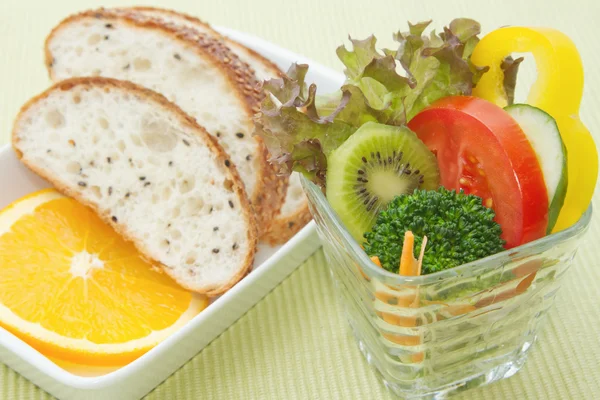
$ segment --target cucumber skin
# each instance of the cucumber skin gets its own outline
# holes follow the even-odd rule
[[[562,151],[564,155],[563,161],[563,165],[561,169],[561,177],[557,186],[553,199],[549,199],[547,234],[551,234],[563,206],[567,190],[568,182],[568,157],[567,150],[561,135],[560,137]],[[526,107],[527,108],[536,110],[546,115],[548,119],[553,121],[559,134],[560,132],[553,117],[544,111],[536,107],[526,104],[514,104],[504,108],[510,115],[510,110],[513,109]],[[527,137],[527,132],[524,132]]]
[[[567,163],[568,157],[567,150],[565,146],[563,141],[561,141],[564,158],[561,178],[557,187],[555,195],[551,202],[549,206],[548,219],[548,224],[547,235],[551,234],[554,227],[556,223],[561,210],[564,204],[565,199],[568,185],[568,168]]]

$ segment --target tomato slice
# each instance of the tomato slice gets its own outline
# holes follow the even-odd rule
[[[545,236],[548,218],[548,198],[543,175],[534,151],[519,125],[501,108],[483,99],[464,96],[456,96],[440,99],[415,116],[408,125],[437,157],[441,176],[441,184],[448,189],[462,189],[467,193],[477,195],[483,199],[483,204],[494,209],[496,213],[496,219],[503,231],[502,237],[506,242],[507,249]]]

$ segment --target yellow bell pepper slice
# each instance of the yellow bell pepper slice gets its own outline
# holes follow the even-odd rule
[[[547,28],[505,27],[492,32],[484,37],[477,45],[472,53],[471,60],[476,66],[489,66],[489,71],[483,75],[473,92],[475,96],[483,98],[502,107],[507,106],[507,98],[503,85],[504,74],[501,65],[502,61],[513,52],[527,52],[533,54],[537,66],[538,76],[528,95],[528,104],[540,108],[552,116],[556,121],[567,150],[568,164],[568,185],[565,200],[553,232],[562,230],[576,223],[588,207],[595,187],[598,171],[598,156],[594,140],[579,118],[579,110],[583,89],[583,69],[580,57],[575,45],[567,36],[559,31]]]

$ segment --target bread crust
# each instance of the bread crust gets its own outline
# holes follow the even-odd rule
[[[252,118],[259,109],[263,93],[252,69],[235,55],[223,42],[208,35],[154,18],[147,17],[141,14],[125,9],[102,9],[90,10],[69,16],[58,24],[47,37],[45,43],[45,62],[51,79],[54,80],[53,69],[54,60],[50,51],[49,45],[56,33],[69,24],[81,19],[90,18],[114,20],[143,29],[150,29],[159,31],[193,50],[203,58],[207,60],[224,73],[232,92],[236,95],[244,106],[244,110],[248,118],[248,123],[253,125]],[[267,157],[267,150],[261,138],[255,137],[259,147],[260,167],[256,178],[254,192],[249,194],[250,200],[259,222],[258,228],[260,234],[277,215],[285,197],[285,191],[288,181],[277,176]]]
[[[148,11],[153,12],[170,15],[182,18],[193,24],[201,25],[212,33],[214,37],[225,39],[220,33],[215,30],[206,22],[196,17],[170,9],[148,6],[133,6],[129,7],[110,8],[114,9],[126,11],[140,12],[144,12]]]
[[[232,188],[237,196],[243,211],[243,215],[247,226],[248,251],[236,274],[227,283],[217,286],[192,287],[184,282],[177,281],[170,270],[157,260],[152,259],[142,244],[134,238],[124,225],[113,221],[109,214],[100,212],[96,204],[83,199],[79,193],[60,183],[58,179],[42,169],[30,164],[23,159],[23,153],[19,150],[18,129],[21,116],[39,101],[46,98],[55,91],[68,91],[78,86],[94,87],[123,90],[154,103],[171,111],[183,124],[192,128],[224,165],[228,157],[223,149],[212,136],[207,133],[194,119],[186,114],[176,105],[160,94],[127,81],[122,81],[110,78],[96,77],[82,77],[69,79],[57,83],[45,91],[31,99],[22,106],[14,122],[12,133],[12,146],[21,162],[34,172],[54,185],[57,190],[91,208],[105,222],[111,226],[123,237],[134,244],[139,251],[148,260],[161,266],[163,271],[174,279],[180,285],[189,290],[209,296],[215,296],[223,293],[234,285],[251,270],[254,260],[257,247],[257,223],[240,177],[235,166],[232,164],[226,169],[233,184]]]
[[[286,216],[280,216],[281,207],[265,228],[261,231],[260,240],[266,242],[272,246],[285,243],[312,219],[307,201],[293,213]],[[284,75],[277,65],[253,50],[233,40],[223,36],[215,30],[207,23],[195,17],[169,9],[160,8],[148,6],[135,6],[131,7],[121,8],[121,10],[128,10],[132,12],[151,12],[177,18],[183,19],[194,25],[198,25],[211,32],[214,38],[222,40],[228,45],[234,47],[234,54],[236,49],[244,51],[248,53],[270,71],[273,76],[280,76]],[[279,189],[283,190],[284,196],[287,191],[287,186]],[[286,179],[286,176],[279,179]]]

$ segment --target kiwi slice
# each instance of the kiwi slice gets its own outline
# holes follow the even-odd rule
[[[349,231],[360,244],[364,241],[363,234],[371,229],[379,212],[395,197],[402,194],[410,194],[417,188],[433,190],[439,186],[439,171],[436,158],[416,135],[406,127],[384,125],[369,121],[363,125],[338,148],[327,157],[328,167],[326,181],[326,194],[329,202]]]

